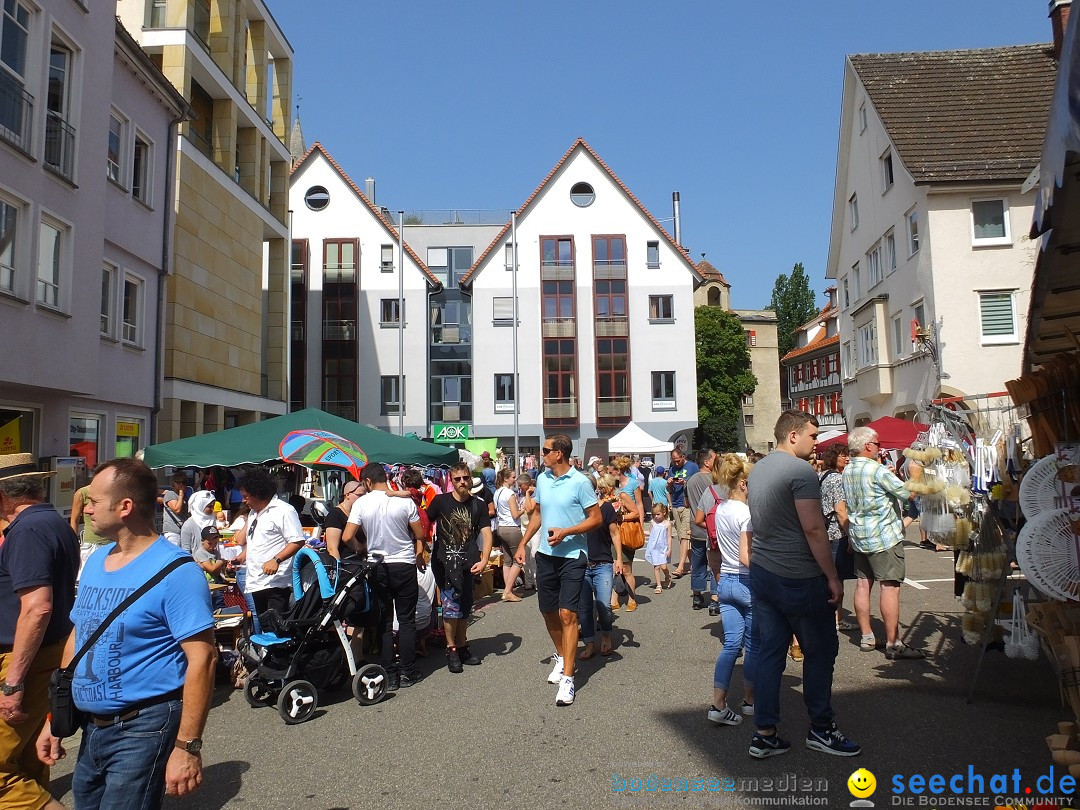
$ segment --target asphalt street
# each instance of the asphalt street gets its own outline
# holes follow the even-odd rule
[[[433,644],[419,664],[424,680],[371,708],[358,705],[347,690],[324,697],[317,715],[304,725],[286,726],[273,708],[250,708],[240,692],[219,686],[205,735],[205,784],[196,796],[167,802],[171,808],[416,808],[695,806],[778,806],[777,797],[803,796],[817,806],[849,806],[848,776],[858,767],[868,768],[877,779],[876,807],[898,804],[891,793],[893,776],[969,773],[1010,774],[1018,767],[1029,786],[1052,765],[1043,738],[1071,714],[1060,702],[1050,662],[1010,659],[1000,652],[987,652],[973,703],[965,702],[975,671],[978,649],[960,642],[961,609],[952,594],[952,557],[907,545],[908,578],[923,587],[903,586],[902,620],[907,641],[929,652],[926,661],[887,661],[882,652],[860,653],[857,632],[843,634],[834,680],[834,705],[841,728],[864,747],[860,758],[842,758],[811,751],[802,744],[808,726],[801,698],[800,664],[789,662],[783,683],[781,735],[794,743],[788,755],[758,762],[747,754],[752,726],[716,726],[705,720],[722,626],[705,611],[691,611],[689,577],[659,596],[639,586],[639,610],[616,614],[614,655],[580,664],[576,700],[570,708],[554,706],[555,688],[546,683],[552,649],[531,593],[520,603],[480,602],[469,634],[483,664],[456,675],[446,671],[441,645]],[[70,780],[78,741],[71,741],[69,757],[53,772],[55,794],[71,807]],[[686,778],[685,790],[668,793],[647,791],[653,773],[661,786],[665,778]],[[638,778],[646,789],[636,794],[612,789]],[[741,664],[736,668],[731,701],[741,694]],[[638,561],[638,576],[652,571]]]

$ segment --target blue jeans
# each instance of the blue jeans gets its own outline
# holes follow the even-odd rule
[[[753,632],[753,606],[748,575],[726,573],[721,575],[717,591],[720,605],[720,614],[725,634],[723,647],[717,659],[714,672],[714,688],[727,690],[738,655],[745,645],[746,652],[743,674],[744,686],[753,688],[757,657],[758,641]]]
[[[780,718],[780,686],[792,634],[798,640],[805,656],[802,668],[804,701],[812,726],[823,727],[832,722],[831,693],[834,663],[838,652],[838,641],[835,629],[835,606],[828,602],[829,594],[825,576],[797,579],[782,577],[757,565],[750,565],[750,584],[753,597],[755,631],[759,645],[755,677],[755,721],[759,729],[775,728]]]
[[[711,574],[707,562],[707,541],[699,541],[692,538],[690,542],[691,576],[691,588],[694,593],[704,593],[712,590],[708,584]]]
[[[613,581],[613,563],[601,563],[586,568],[578,610],[578,619],[581,626],[580,636],[585,643],[592,643],[595,639],[594,613],[599,612],[599,624],[601,633],[610,634],[612,627],[613,614],[610,607]]]
[[[244,596],[247,609],[252,617],[253,629],[255,633],[261,633],[261,628],[253,597],[246,591],[246,563],[235,569],[236,586]]]
[[[76,806],[81,810],[153,810],[161,807],[164,796],[166,764],[173,750],[180,721],[182,701],[173,700],[141,710],[137,717],[106,728],[99,728],[89,722],[85,728],[73,776],[72,788]]]

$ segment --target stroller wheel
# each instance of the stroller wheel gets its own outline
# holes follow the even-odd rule
[[[359,669],[352,679],[352,689],[354,697],[362,705],[372,705],[382,700],[387,692],[388,676],[386,671],[382,666],[375,664],[367,664]]]
[[[243,689],[243,693],[246,700],[251,706],[256,708],[271,705],[274,703],[276,696],[275,690],[271,689],[268,683],[255,677],[250,677],[246,682]]]
[[[286,684],[278,697],[277,706],[280,715],[286,724],[299,724],[311,718],[318,706],[318,698],[317,691],[313,684],[305,680],[295,680]]]

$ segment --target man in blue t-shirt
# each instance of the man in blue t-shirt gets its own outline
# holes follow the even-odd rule
[[[537,506],[515,555],[516,562],[523,565],[529,540],[540,530],[542,536],[535,557],[538,604],[555,647],[552,670],[547,682],[560,685],[555,701],[558,706],[571,705],[574,700],[574,668],[578,638],[577,610],[587,565],[587,532],[600,526],[602,519],[597,497],[589,478],[570,465],[572,442],[568,436],[558,434],[547,438],[542,448],[546,469],[538,475],[534,500]]]
[[[165,793],[181,796],[194,791],[202,781],[201,738],[210,704],[217,656],[207,580],[193,560],[176,568],[114,620],[76,667],[72,687],[73,702],[88,715],[72,783],[76,807],[91,809],[128,806],[132,793],[145,796],[144,808],[160,808]],[[85,510],[96,533],[114,541],[95,552],[85,565],[72,615],[74,626],[61,665],[67,664],[114,607],[175,559],[191,557],[153,531],[157,490],[155,476],[142,461],[126,458],[108,461],[99,468],[90,485],[90,502]],[[37,751],[44,764],[53,765],[65,752],[47,724],[38,739]]]

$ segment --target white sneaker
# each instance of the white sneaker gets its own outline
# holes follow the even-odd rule
[[[575,691],[574,680],[572,676],[562,676],[555,702],[557,706],[566,706],[571,705],[574,701]]]
[[[743,719],[740,715],[736,714],[733,710],[726,706],[721,709],[710,706],[707,715],[708,720],[714,723],[732,726],[736,726],[742,723]]]
[[[560,684],[563,677],[564,662],[561,655],[555,654],[552,659],[554,666],[547,680],[551,684]]]

